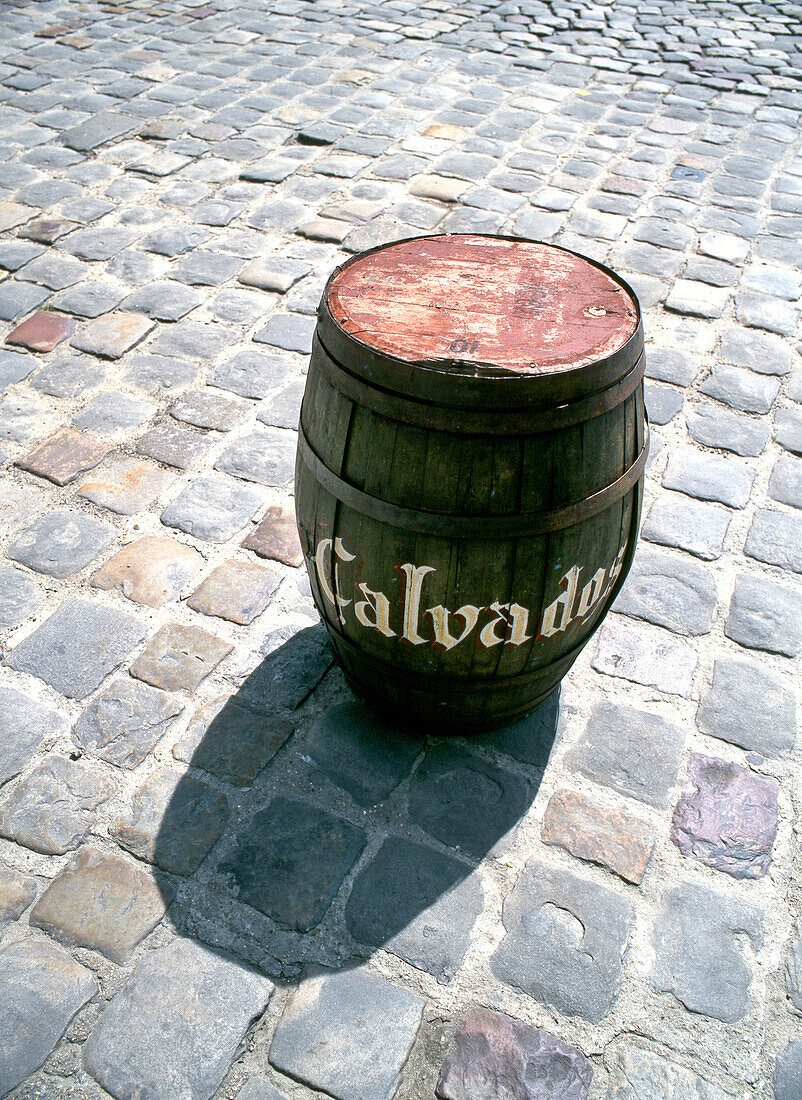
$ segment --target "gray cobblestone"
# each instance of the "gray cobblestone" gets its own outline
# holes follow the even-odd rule
[[[714,560],[721,555],[731,519],[731,513],[718,505],[701,503],[675,493],[664,493],[655,500],[641,529],[641,536],[649,541],[685,550],[706,561]]]
[[[7,551],[9,557],[37,572],[59,578],[67,577],[85,568],[110,546],[114,537],[113,529],[103,521],[79,511],[58,510],[43,516],[14,540]]]
[[[749,1010],[752,972],[744,957],[741,937],[748,939],[755,950],[761,946],[763,939],[762,912],[756,907],[730,898],[697,883],[684,883],[667,891],[654,928],[653,944],[656,955],[651,977],[656,989],[672,993],[690,1010],[732,1024],[744,1017]]]
[[[802,597],[794,589],[757,576],[741,573],[736,579],[735,587],[725,627],[725,634],[740,644],[752,648],[794,656],[802,649]]]
[[[688,432],[692,439],[704,446],[726,450],[742,456],[756,456],[762,453],[768,441],[770,430],[767,422],[708,403],[696,405],[694,412],[687,416]]]
[[[491,968],[498,978],[569,1016],[579,1015],[595,1023],[604,1018],[616,1000],[620,984],[621,959],[626,948],[633,912],[629,901],[605,888],[543,863],[530,861],[504,904],[502,921],[507,934],[491,960]]]
[[[244,528],[265,503],[261,491],[224,478],[213,476],[202,476],[197,478],[170,504],[161,512],[161,522],[167,526],[175,527],[206,541],[215,542],[225,541]]]
[[[798,516],[767,509],[759,509],[754,516],[746,542],[744,551],[747,556],[798,573],[802,573],[802,520]]]
[[[29,696],[10,687],[2,686],[0,692],[0,783],[4,783],[21,772],[35,755],[42,743],[56,738],[65,728],[65,719],[57,711]]]
[[[76,1014],[96,994],[97,986],[91,971],[73,960],[63,949],[47,942],[29,939],[8,944],[0,954],[5,978],[0,996],[0,1025],[6,1038],[0,1051],[0,1090],[6,1096],[41,1066]]]
[[[269,1052],[271,1065],[316,1088],[321,1088],[338,1100],[390,1100],[418,1031],[424,1006],[421,998],[363,969],[339,973],[321,972],[308,976],[290,999],[278,1024]]]
[[[783,756],[792,750],[796,739],[796,699],[789,682],[754,661],[737,658],[721,657],[714,664],[712,687],[703,694],[697,716],[699,727],[703,732],[768,756]]]
[[[717,600],[715,583],[705,568],[674,556],[642,550],[636,557],[629,575],[614,605],[615,610],[635,618],[643,619],[684,635],[699,635],[709,632]]]
[[[184,703],[177,698],[126,677],[117,679],[107,686],[79,717],[74,728],[74,736],[78,745],[105,760],[124,768],[135,768],[143,761],[184,708]]]
[[[85,1048],[85,1064],[91,1075],[113,1095],[156,1095],[167,1088],[191,1100],[209,1100],[222,1081],[230,1063],[237,1054],[252,1020],[262,1014],[274,988],[271,982],[231,958],[185,940],[177,940],[141,959],[130,982],[106,1009]],[[180,973],[181,981],[177,983],[174,976]]]
[[[0,628],[17,626],[36,613],[41,602],[40,590],[36,582],[14,567],[0,567]]]
[[[673,450],[661,482],[666,488],[675,489],[702,500],[717,501],[735,508],[743,508],[749,499],[755,473],[744,464],[736,460],[701,454],[692,448],[682,447]]]

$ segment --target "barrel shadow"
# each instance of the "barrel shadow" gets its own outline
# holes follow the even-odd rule
[[[459,966],[486,900],[477,868],[484,858],[504,852],[536,795],[557,732],[559,690],[530,718],[507,729],[469,739],[434,737],[426,729],[402,730],[374,716],[353,695],[333,663],[321,624],[287,637],[224,703],[197,713],[172,753],[187,768],[164,809],[150,855],[175,930],[243,960],[280,981],[295,983],[306,965],[342,970],[360,964],[381,947],[446,982]]]

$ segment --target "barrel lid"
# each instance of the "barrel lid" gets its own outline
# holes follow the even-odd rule
[[[608,268],[568,250],[531,240],[476,234],[451,234],[406,239],[356,255],[335,271],[326,286],[319,312],[318,336],[328,352],[347,368],[389,388],[434,399],[486,397],[491,379],[494,406],[505,393],[513,404],[542,389],[573,396],[612,384],[633,365],[643,347],[639,306],[633,290]]]

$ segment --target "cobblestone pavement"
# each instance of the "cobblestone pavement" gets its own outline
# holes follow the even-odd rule
[[[22,2],[0,1],[0,436],[4,462],[0,478],[0,1096],[55,1098],[433,1100],[744,1098],[802,1097],[802,964],[795,685],[802,645],[802,378],[797,351],[802,223],[802,6],[793,3],[428,0]],[[326,275],[350,251],[432,230],[504,232],[554,241],[611,264],[634,284],[645,308],[652,446],[641,550],[616,609],[563,685],[562,695],[516,729],[467,741],[420,741],[383,731],[356,704],[332,663],[314,613],[291,519],[294,433],[317,301]]]

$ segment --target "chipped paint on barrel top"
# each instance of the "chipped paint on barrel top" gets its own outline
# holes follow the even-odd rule
[[[512,241],[474,235],[428,237],[388,246],[350,264],[334,278],[327,294],[330,314],[346,333],[378,351],[412,362],[422,360],[464,361],[494,365],[519,372],[556,370],[582,366],[613,354],[634,334],[638,322],[637,309],[631,297],[612,277],[581,257],[538,242]]]

